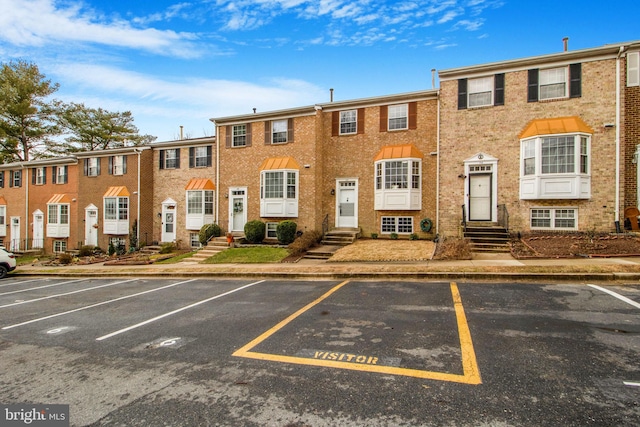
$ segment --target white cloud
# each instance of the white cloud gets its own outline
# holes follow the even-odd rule
[[[125,21],[105,21],[92,12],[84,11],[78,6],[64,8],[56,6],[53,0],[23,0],[19,2],[8,0],[0,0],[0,38],[17,46],[41,46],[52,43],[64,43],[75,42],[99,44],[136,49],[161,54],[183,57],[191,57],[200,55],[192,42],[198,39],[194,33],[181,33],[169,30],[160,30],[152,28],[135,28]]]

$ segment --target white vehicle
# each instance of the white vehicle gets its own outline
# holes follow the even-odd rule
[[[7,273],[13,271],[16,267],[16,263],[15,254],[8,252],[5,248],[0,247],[0,279],[7,277]]]

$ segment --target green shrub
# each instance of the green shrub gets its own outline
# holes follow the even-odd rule
[[[73,257],[71,254],[67,253],[61,253],[58,257],[58,261],[60,264],[67,265],[73,262]]]
[[[82,246],[79,250],[79,256],[85,257],[94,255],[94,250],[97,249],[93,246],[92,246],[84,245],[86,246]]]
[[[296,237],[297,223],[293,221],[289,220],[281,221],[277,226],[276,231],[276,235],[279,243],[286,245],[290,244],[294,241]]]
[[[246,223],[244,227],[244,231],[246,240],[250,243],[255,243],[253,244],[261,243],[265,239],[266,233],[266,224],[259,220],[253,220]]]
[[[116,250],[115,245],[114,247],[113,242],[110,242],[108,248],[108,255],[111,256],[115,254]]]
[[[305,232],[299,237],[294,240],[288,247],[289,251],[291,255],[300,255],[307,251],[314,246],[320,242],[323,236],[321,232],[314,230]]]
[[[409,239],[410,240],[419,240],[419,236],[415,233],[411,233],[413,234],[410,234]]]
[[[168,242],[170,243],[163,243],[159,252],[161,254],[168,254],[173,252],[176,250],[176,246],[174,243]]]
[[[371,238],[373,239],[377,239],[378,237],[378,233],[371,233]]]
[[[206,245],[207,242],[213,237],[219,237],[221,234],[221,230],[218,224],[212,223],[210,224],[206,224],[202,226],[199,232],[199,241],[202,245]]]
[[[395,240],[397,240],[399,236],[398,235],[397,233],[391,233],[390,235],[390,239]]]

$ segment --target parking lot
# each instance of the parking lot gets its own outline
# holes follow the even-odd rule
[[[640,343],[640,285],[602,287],[583,284],[489,284],[407,281],[324,281],[114,278],[11,278],[0,282],[0,354],[3,374],[0,380],[0,403],[32,402],[70,404],[71,425],[224,425],[263,426],[380,425],[637,425],[640,421],[640,376],[637,359]]]

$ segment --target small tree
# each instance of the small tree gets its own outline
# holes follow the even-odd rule
[[[137,219],[134,219],[131,231],[129,235],[129,243],[130,251],[135,251],[138,247],[138,223]]]
[[[288,245],[292,243],[295,240],[297,227],[297,223],[293,221],[289,220],[281,221],[277,226],[276,231],[276,235],[278,240],[281,244]]]
[[[259,220],[253,220],[246,223],[244,229],[245,237],[249,243],[261,243],[265,239],[266,233],[266,224]]]

